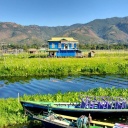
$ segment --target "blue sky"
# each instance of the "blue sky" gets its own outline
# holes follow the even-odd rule
[[[0,0],[0,22],[14,22],[18,24],[25,25],[30,25],[49,26],[60,26],[69,25],[67,26],[77,23],[87,23],[96,19],[102,19],[114,17],[123,17],[128,16],[128,0]]]

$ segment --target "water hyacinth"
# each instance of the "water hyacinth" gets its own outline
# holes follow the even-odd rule
[[[22,58],[21,55],[13,56],[2,56],[1,58],[5,57],[4,59],[0,59],[0,76],[56,76],[56,75],[60,76],[65,75],[84,74],[128,74],[128,52],[125,53],[123,52],[119,54],[115,53],[110,53],[102,54],[104,53],[98,53],[92,58],[28,58],[28,55]]]
[[[122,88],[117,89],[114,87],[112,88],[108,88],[102,89],[104,88],[99,88],[91,89],[85,92],[86,91],[78,92],[71,92],[61,93],[61,91],[55,94],[47,94],[43,95],[39,94],[31,95],[25,95],[22,97],[20,97],[20,100],[25,100],[40,101],[44,101],[65,102],[80,102],[79,96],[81,95],[90,96],[108,96],[115,97],[122,96],[126,98],[128,97],[128,89],[120,89]],[[27,123],[27,116],[24,115],[23,109],[20,103],[19,103],[17,98],[10,98],[6,99],[0,99],[0,128],[2,128],[6,126],[11,125],[18,124]]]

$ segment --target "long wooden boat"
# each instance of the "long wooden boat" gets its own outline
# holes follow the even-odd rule
[[[46,114],[36,115],[30,114],[32,113],[27,111],[27,115],[29,116],[29,120],[34,120],[41,121],[42,122],[42,126],[45,128],[77,128],[77,126],[76,122],[73,122],[71,121],[56,115],[55,113],[50,113]]]
[[[48,111],[48,109],[50,109],[54,112],[60,114],[73,116],[78,117],[84,114],[84,115],[88,115],[91,114],[93,118],[97,118],[98,117],[103,119],[104,118],[110,118],[110,119],[114,117],[118,118],[126,118],[124,117],[128,116],[128,105],[126,99],[121,98],[117,98],[112,100],[107,100],[107,98],[100,97],[92,99],[91,99],[88,97],[85,98],[81,100],[83,101],[80,103],[76,103],[58,102],[46,102],[28,101],[20,101],[23,107],[23,108],[27,109],[35,114],[38,114],[42,112],[43,111]]]
[[[68,119],[64,118],[63,119],[63,115],[58,116],[60,117],[55,116],[54,118],[53,115],[48,116],[47,117],[45,116],[37,117],[39,116],[33,116],[32,119],[33,120],[41,121],[43,126],[46,128],[84,128],[79,126],[78,127],[77,121],[78,119],[73,121],[72,119],[72,121]],[[114,124],[110,123],[95,121],[93,121],[88,125],[89,124],[85,125],[89,128],[107,128],[105,127],[113,128],[114,126]],[[54,119],[50,119],[51,117],[49,116],[52,116],[53,118]],[[68,118],[69,116],[71,120],[71,118],[69,115]]]
[[[43,114],[39,115],[35,115],[28,110],[26,108],[26,112],[29,117],[29,120],[34,120],[41,121],[43,126],[46,128],[82,128],[82,126],[87,126],[89,128],[95,128],[112,127],[115,125],[111,123],[110,123],[95,121],[93,121],[91,117],[90,121],[89,118],[83,115],[80,117],[79,118],[75,117],[67,116],[53,113],[52,111],[48,112],[43,112]]]

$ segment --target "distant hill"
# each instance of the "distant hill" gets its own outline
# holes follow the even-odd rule
[[[86,24],[86,26],[89,26],[94,32],[98,34],[98,36],[104,40],[109,41],[115,43],[116,41],[116,43],[120,42],[124,43],[124,42],[128,43],[128,17],[121,18],[115,17],[113,18],[102,19],[98,20],[98,19]]]
[[[105,43],[109,41],[109,43],[128,43],[128,17],[121,18],[115,17],[111,18],[103,19],[97,19],[86,24],[74,24],[70,26],[58,26],[54,27],[42,26],[33,25],[27,26],[23,26],[15,23],[9,22],[0,22],[0,43],[18,43],[25,44],[38,43],[42,44],[46,42],[49,39],[54,36],[68,36],[73,37],[78,40],[79,40],[79,42],[83,44],[84,43]]]

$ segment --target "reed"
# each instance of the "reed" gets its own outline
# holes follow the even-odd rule
[[[91,89],[85,92],[86,91],[80,92],[71,92],[61,93],[61,91],[57,92],[59,93],[54,94],[40,95],[42,94],[29,95],[25,95],[21,97],[20,96],[20,100],[25,100],[42,101],[50,101],[71,102],[80,102],[79,96],[81,95],[90,96],[105,96],[118,97],[118,96],[127,98],[128,96],[128,89],[124,89],[118,88],[119,89],[112,87],[114,88],[108,88],[102,89],[104,88],[99,88]],[[23,109],[20,103],[19,103],[17,98],[10,98],[6,99],[0,99],[0,128],[6,127],[10,125],[20,124],[27,123],[27,117],[25,116],[24,115]]]

